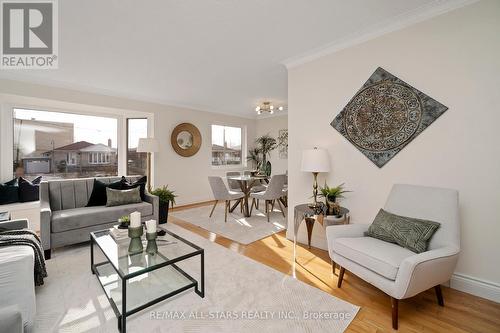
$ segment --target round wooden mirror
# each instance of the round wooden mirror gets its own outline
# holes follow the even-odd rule
[[[174,150],[180,155],[186,157],[192,156],[198,152],[201,146],[202,139],[200,131],[193,125],[189,123],[183,123],[176,126],[173,131],[171,135],[171,143]]]

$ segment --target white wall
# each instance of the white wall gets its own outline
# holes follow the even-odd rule
[[[500,1],[491,0],[480,2],[318,59],[289,69],[289,193],[290,207],[309,200],[312,182],[311,175],[300,172],[301,150],[317,146],[328,149],[333,169],[329,174],[320,176],[320,185],[327,179],[330,184],[345,182],[347,188],[353,191],[343,203],[351,210],[353,223],[370,223],[383,205],[393,183],[407,183],[459,189],[462,230],[462,251],[456,271],[457,275],[477,278],[493,289],[500,287],[500,267],[497,260],[500,255],[500,148]],[[379,65],[450,108],[445,113],[380,170],[335,130],[329,124]],[[324,233],[321,227],[316,226],[313,235],[313,246],[326,248]],[[301,227],[299,240],[305,241],[305,226]]]
[[[200,111],[184,108],[168,106],[121,98],[82,92],[67,89],[51,87],[8,80],[0,80],[0,95],[9,96],[9,105],[15,105],[15,100],[21,100],[34,106],[41,104],[45,106],[52,105],[59,110],[63,110],[66,106],[71,109],[91,111],[106,110],[103,112],[120,112],[125,113],[139,111],[154,115],[154,130],[155,136],[160,142],[161,151],[155,154],[155,173],[153,177],[155,186],[167,185],[178,194],[177,204],[181,205],[203,201],[213,200],[207,177],[211,175],[224,175],[227,169],[214,169],[211,165],[211,141],[210,124],[223,124],[243,127],[250,141],[255,139],[255,119],[250,119]],[[183,122],[189,122],[198,127],[202,136],[202,146],[197,154],[188,158],[177,155],[170,144],[170,135],[175,126]],[[2,111],[0,133],[2,152],[1,157],[13,150],[11,144],[5,144],[10,136],[4,123],[9,124],[6,120],[5,111]],[[2,163],[2,170],[5,175],[11,175],[11,162]],[[5,106],[5,101],[0,99],[0,103]],[[231,169],[243,170],[245,167]]]
[[[279,130],[288,128],[288,115],[282,115],[280,116],[269,117],[263,118],[257,118],[256,125],[256,137],[259,137],[263,135],[268,134],[277,139],[279,134]],[[270,153],[270,157],[269,159],[272,165],[272,174],[283,174],[287,171],[288,167],[288,159],[281,159],[279,156],[279,147]],[[254,142],[249,142],[249,146],[252,147]]]

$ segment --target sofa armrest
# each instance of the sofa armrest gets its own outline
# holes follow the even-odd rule
[[[147,191],[145,191],[145,201],[153,205],[153,216],[157,223],[159,222],[159,197],[151,194]]]
[[[0,229],[4,228],[5,229],[10,230],[14,230],[25,229],[29,227],[28,220],[26,219],[19,219],[15,220],[12,220],[0,222]]]
[[[23,323],[22,313],[18,306],[14,305],[0,308],[0,333],[23,333],[24,330]]]
[[[50,245],[51,227],[51,216],[52,212],[50,206],[49,195],[48,182],[42,182],[40,186],[40,233],[42,246],[45,251],[51,249]]]
[[[423,291],[450,280],[455,269],[460,250],[454,246],[449,246],[424,252],[407,258],[402,261],[396,279],[397,288],[395,297],[399,299],[411,297]]]

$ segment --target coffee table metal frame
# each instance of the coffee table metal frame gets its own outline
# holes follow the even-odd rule
[[[100,279],[98,280],[116,315],[118,320],[118,328],[120,332],[126,333],[126,317],[130,316],[144,309],[178,294],[191,288],[194,288],[195,293],[204,298],[205,291],[204,284],[204,249],[165,229],[164,230],[171,236],[188,245],[196,249],[191,253],[187,254],[171,259],[166,258],[160,252],[156,253],[165,260],[165,262],[154,266],[143,269],[139,271],[127,274],[123,274],[113,263],[104,250],[96,240],[96,235],[109,230],[103,230],[92,232],[90,234],[91,268],[92,274],[97,274],[97,267],[101,265],[105,265],[109,263],[117,273],[121,281],[122,298],[121,313],[112,297],[108,295]],[[156,298],[128,311],[126,309],[126,286],[128,280],[137,276],[142,275],[155,270],[160,269],[167,266],[171,266],[192,282],[182,287],[167,294],[162,295]],[[176,265],[175,263],[200,255],[201,267],[200,283],[183,270]],[[94,243],[98,246],[100,250],[106,258],[106,261],[94,264]],[[140,253],[136,255],[141,255],[144,253]]]

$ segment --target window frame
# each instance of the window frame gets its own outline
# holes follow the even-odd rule
[[[209,164],[212,169],[217,170],[242,170],[247,167],[247,159],[246,161],[247,153],[247,125],[240,125],[231,123],[213,122],[209,123],[210,143]],[[212,165],[212,135],[213,135],[212,131],[213,125],[225,127],[229,127],[238,128],[241,130],[241,164],[232,164]]]
[[[127,175],[129,175],[128,155],[129,151],[128,152],[129,136],[129,120],[142,120],[146,119],[148,120],[147,124],[148,130],[147,128],[148,136],[149,138],[149,129],[150,125],[149,120],[147,117],[126,117],[125,122],[125,129],[126,127],[125,134],[125,138],[126,164],[125,166]]]
[[[127,175],[126,160],[126,135],[125,130],[127,118],[147,118],[148,122],[148,137],[154,137],[154,127],[155,115],[151,112],[138,111],[131,109],[123,109],[68,102],[56,100],[0,93],[0,138],[2,142],[0,146],[0,180],[8,180],[12,179],[12,169],[14,158],[14,109],[24,109],[41,111],[56,112],[81,115],[108,117],[117,119],[117,152],[118,176]],[[154,181],[154,163],[152,163],[152,181]],[[155,158],[153,154],[152,158],[153,162]]]

